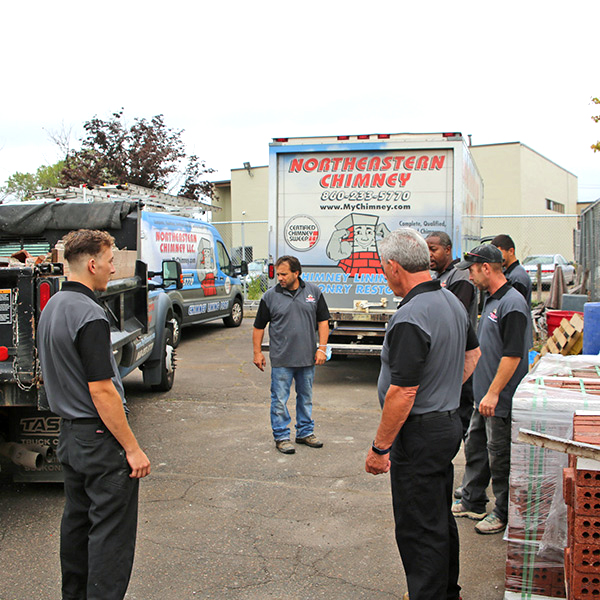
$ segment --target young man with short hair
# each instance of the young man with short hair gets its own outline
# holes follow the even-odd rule
[[[138,443],[128,423],[124,390],[112,350],[109,321],[104,310],[96,300],[95,292],[106,290],[110,277],[115,271],[113,264],[113,238],[106,231],[78,230],[68,234],[64,239],[65,257],[71,273],[60,291],[50,298],[41,315],[38,330],[38,347],[45,388],[51,410],[62,418],[57,455],[62,465],[66,500],[61,526],[62,600],[123,600],[128,585],[134,558],[137,522],[139,479],[150,473],[150,462]]]
[[[503,259],[502,265],[504,269],[504,274],[509,283],[524,296],[524,297],[531,308],[532,282],[530,276],[516,257],[515,250],[515,244],[511,237],[505,234],[499,234],[490,243],[501,251]]]

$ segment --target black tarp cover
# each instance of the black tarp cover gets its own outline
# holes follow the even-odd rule
[[[137,208],[137,202],[125,200],[110,202],[98,202],[86,203],[62,201],[55,201],[42,203],[28,202],[0,205],[0,233],[7,235],[24,236],[40,235],[47,230],[71,230],[83,228],[109,230],[120,230],[122,221]]]

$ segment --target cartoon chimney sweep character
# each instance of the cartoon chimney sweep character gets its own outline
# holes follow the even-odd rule
[[[329,258],[338,262],[338,266],[346,273],[351,276],[367,273],[378,273],[383,274],[378,251],[377,242],[378,237],[383,239],[390,231],[384,223],[379,224],[378,216],[356,213],[351,213],[337,223],[334,231],[328,243],[326,251]]]
[[[217,290],[215,284],[215,272],[216,268],[212,246],[210,240],[201,237],[198,247],[197,263],[198,275],[205,296],[212,296],[217,295]]]

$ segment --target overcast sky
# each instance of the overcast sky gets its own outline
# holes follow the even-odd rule
[[[231,168],[240,168],[245,160],[256,166],[268,164],[268,143],[275,137],[376,133],[456,131],[472,135],[473,145],[520,141],[579,177],[579,201],[600,199],[600,153],[594,154],[589,146],[600,139],[600,126],[590,119],[600,108],[591,104],[591,96],[600,96],[598,25],[600,14],[600,0],[576,0],[565,5],[534,0],[495,2],[402,1],[306,0],[299,2],[256,0],[252,2],[105,0],[101,2],[34,1],[2,3],[0,45],[3,88],[0,105],[0,183],[16,171],[31,172],[62,157],[47,133],[70,129],[73,146],[83,136],[82,123],[96,115],[105,119],[123,106],[127,120],[163,114],[168,127],[183,130],[187,149],[218,170],[217,179],[229,179]]]

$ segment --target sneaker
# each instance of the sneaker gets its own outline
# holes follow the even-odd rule
[[[454,494],[454,498],[459,500],[462,499],[462,486],[455,489],[453,496]]]
[[[283,440],[276,440],[276,446],[277,450],[285,454],[294,454],[296,450],[288,438]]]
[[[315,448],[321,448],[324,444],[313,434],[309,434],[311,435],[301,438],[296,437],[295,441],[299,444],[304,444],[310,447]]]
[[[506,526],[506,523],[498,518],[495,514],[491,513],[488,515],[475,526],[476,533],[485,534],[492,534],[499,533],[503,532]]]
[[[474,511],[470,511],[465,508],[460,500],[458,500],[452,504],[451,510],[452,514],[456,517],[466,517],[478,521],[486,517],[486,512],[479,513]]]

